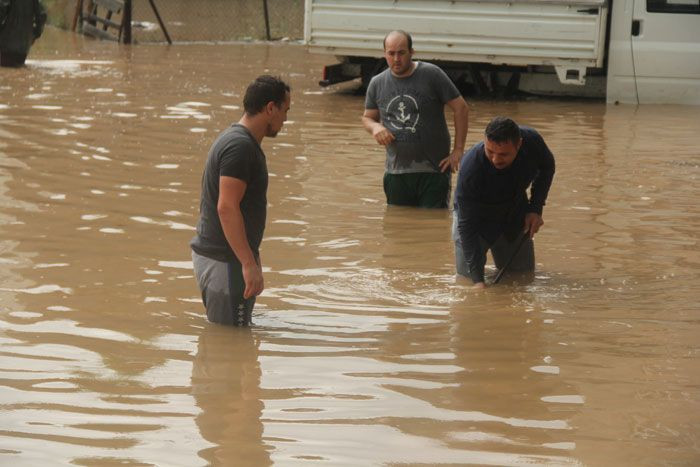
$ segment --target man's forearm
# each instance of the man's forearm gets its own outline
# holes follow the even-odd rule
[[[539,143],[539,151],[537,152],[538,164],[538,173],[532,183],[530,200],[529,201],[529,211],[542,215],[542,208],[545,204],[553,179],[555,172],[556,164],[552,153],[544,141],[541,136],[535,141]]]
[[[465,102],[465,104],[459,107],[454,113],[453,119],[454,127],[454,140],[453,151],[458,150],[464,153],[465,144],[468,131],[468,125],[469,119],[468,120],[469,109]]]
[[[529,203],[529,212],[535,212],[541,215],[542,213],[542,209],[546,201],[552,182],[554,174],[553,168],[545,172],[540,172],[532,183],[531,191],[531,195]]]
[[[479,244],[478,239],[475,239],[471,242],[467,241],[467,246],[464,241],[462,246],[467,264],[469,277],[474,283],[484,282],[484,277],[486,258]]]
[[[469,277],[474,283],[484,282],[484,271],[486,260],[486,253],[482,248],[478,233],[474,227],[474,223],[464,211],[459,212],[458,227],[459,237],[465,260],[467,264]]]
[[[247,237],[243,217],[240,209],[231,208],[219,211],[219,216],[223,231],[227,241],[231,247],[234,253],[243,266],[256,263],[255,257],[250,247]]]
[[[377,126],[381,125],[378,121],[370,117],[364,116],[363,115],[362,120],[363,125],[367,132],[371,133],[372,135],[374,131]]]

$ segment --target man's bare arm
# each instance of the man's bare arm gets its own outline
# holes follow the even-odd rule
[[[257,262],[248,242],[243,218],[240,207],[247,185],[244,181],[234,177],[223,176],[219,177],[219,196],[217,204],[218,213],[225,237],[241,264],[245,283],[244,298],[249,298],[260,294],[264,288],[264,284],[261,265]]]
[[[447,102],[447,106],[449,106],[453,112],[454,132],[454,143],[453,148],[449,156],[444,159],[440,162],[440,168],[443,172],[450,168],[453,172],[458,169],[461,158],[464,153],[469,120],[468,119],[469,109],[465,100],[460,96]]]
[[[362,117],[362,122],[366,130],[373,136],[377,143],[385,146],[394,141],[395,137],[391,132],[380,123],[380,113],[378,109],[365,109],[364,113]]]

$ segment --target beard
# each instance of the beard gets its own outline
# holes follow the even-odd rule
[[[272,137],[272,138],[276,137],[279,132],[281,129],[281,128],[276,130],[270,125],[267,126],[265,137]]]
[[[405,63],[400,66],[396,65],[391,67],[392,70],[395,74],[400,75],[405,75],[409,73],[411,69],[413,63],[412,60],[409,60],[408,63]]]

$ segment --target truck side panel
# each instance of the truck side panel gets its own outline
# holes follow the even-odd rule
[[[607,7],[605,0],[595,0],[575,2],[533,1],[510,2],[500,1],[423,0],[307,0],[306,41],[311,52],[360,57],[379,57],[382,38],[390,29],[404,29],[411,32],[416,44],[416,58],[420,59],[516,65],[576,65],[580,68],[603,66],[604,42]]]

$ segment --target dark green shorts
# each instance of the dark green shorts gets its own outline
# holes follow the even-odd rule
[[[444,173],[417,173],[395,174],[385,173],[383,181],[384,190],[387,198],[387,203],[392,205],[413,206],[428,208],[446,208],[449,202],[451,174],[449,171]]]

